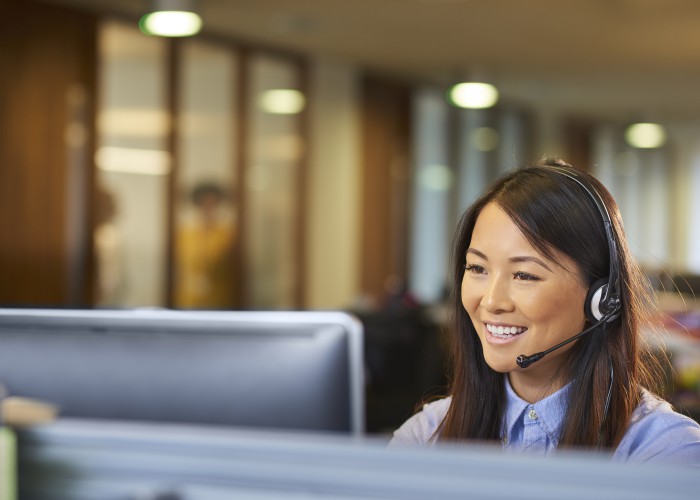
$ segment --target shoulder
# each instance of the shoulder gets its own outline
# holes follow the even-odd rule
[[[631,421],[626,433],[614,454],[614,458],[630,462],[642,462],[661,461],[700,466],[700,425],[693,420],[674,411],[669,403],[644,390],[639,404],[632,416]]]
[[[447,397],[424,405],[421,411],[411,417],[398,429],[394,432],[390,445],[405,444],[425,445],[429,443],[433,435],[443,420],[450,406],[451,398]]]

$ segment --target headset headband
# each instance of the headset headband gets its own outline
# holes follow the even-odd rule
[[[576,182],[588,195],[596,206],[602,220],[604,227],[609,250],[609,269],[607,285],[602,294],[600,301],[601,311],[607,315],[612,316],[620,309],[620,293],[619,270],[619,263],[616,243],[612,226],[612,221],[606,206],[597,190],[586,181],[572,169],[566,169],[562,167],[554,166],[545,167]]]

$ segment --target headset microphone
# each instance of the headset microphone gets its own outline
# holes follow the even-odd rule
[[[584,335],[592,331],[609,320],[609,315],[606,315],[590,327],[562,342],[544,351],[529,355],[520,354],[516,359],[517,365],[521,368],[526,368],[536,361],[538,361],[546,355],[566,345]]]

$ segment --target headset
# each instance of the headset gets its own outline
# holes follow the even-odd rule
[[[606,206],[597,190],[576,173],[573,169],[569,170],[559,167],[548,167],[553,171],[570,179],[575,182],[585,191],[596,206],[604,226],[609,250],[609,268],[608,277],[600,279],[593,283],[588,292],[584,306],[586,317],[593,323],[610,323],[619,317],[621,309],[620,292],[620,268],[616,241],[614,237],[611,218]]]
[[[560,348],[603,325],[604,326],[613,322],[620,316],[622,307],[620,289],[620,270],[617,246],[612,227],[612,220],[604,202],[598,191],[572,169],[555,166],[546,166],[547,169],[564,176],[573,181],[585,191],[596,206],[604,226],[609,252],[609,267],[608,276],[595,281],[588,290],[584,305],[584,312],[588,320],[592,323],[590,327],[562,342],[544,351],[529,355],[521,354],[516,358],[516,362],[521,368],[525,368],[555,350]]]

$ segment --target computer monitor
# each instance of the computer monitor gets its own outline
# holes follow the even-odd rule
[[[554,455],[504,453],[499,446],[438,444],[429,448],[403,447],[386,448],[385,442],[315,433],[257,430],[243,432],[237,429],[137,423],[64,420],[53,425],[31,429],[18,435],[19,498],[64,500],[113,499],[191,499],[202,500],[255,499],[259,500],[314,499],[441,499],[503,499],[558,500],[625,499],[630,500],[697,499],[700,486],[700,475],[692,468],[656,464],[640,465],[613,463],[603,454],[560,451]]]
[[[198,312],[163,310],[133,310],[129,311],[0,309],[0,381],[12,395],[39,399],[59,406],[60,417],[171,422],[338,432],[360,434],[364,429],[364,400],[362,326],[353,316],[340,312]]]

